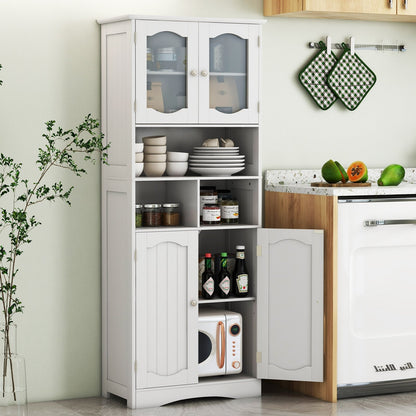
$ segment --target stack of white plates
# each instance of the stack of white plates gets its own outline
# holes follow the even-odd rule
[[[228,176],[241,171],[245,168],[245,155],[239,155],[239,147],[194,147],[194,153],[189,156],[189,170],[204,176]]]

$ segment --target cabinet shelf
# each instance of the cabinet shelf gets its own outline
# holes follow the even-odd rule
[[[247,75],[247,73],[231,72],[210,72],[210,76],[224,76],[241,77],[246,77]]]
[[[171,176],[151,177],[136,177],[135,180],[137,182],[144,182],[167,181],[186,181],[205,180],[203,181],[210,180],[236,180],[257,179],[261,179],[261,176],[256,176],[252,175],[248,176],[244,176],[240,175],[241,176],[183,176],[175,177]]]
[[[183,71],[147,71],[147,75],[155,75],[160,76],[160,75],[164,76],[179,75],[185,75],[187,74]]]
[[[255,229],[260,227],[259,225],[237,224],[224,224],[220,225],[211,225],[190,227],[182,226],[173,226],[151,227],[141,227],[135,229],[136,233],[154,232],[185,231],[194,231],[196,230],[205,231],[209,230],[210,231],[226,230],[235,229]]]
[[[197,303],[206,305],[209,304],[222,303],[241,302],[248,301],[248,302],[257,300],[254,298],[256,297],[249,297],[241,298],[232,297],[224,299],[222,298],[208,299],[199,299]]]

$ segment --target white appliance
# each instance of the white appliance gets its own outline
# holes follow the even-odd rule
[[[338,397],[342,397],[410,390],[416,390],[416,327],[416,199],[400,197],[356,197],[339,199],[338,210],[338,343],[337,373]]]
[[[242,318],[241,314],[224,310],[201,310],[199,314],[199,356],[198,373],[199,377],[235,374],[242,372]]]

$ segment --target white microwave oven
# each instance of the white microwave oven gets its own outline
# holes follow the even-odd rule
[[[242,370],[242,318],[241,314],[224,310],[202,310],[199,314],[199,358],[198,371],[199,377],[233,374],[239,374]]]

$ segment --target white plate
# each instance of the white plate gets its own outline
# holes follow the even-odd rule
[[[244,160],[191,160],[190,159],[189,164],[240,164],[244,165]]]
[[[208,147],[194,147],[194,150],[201,151],[220,151],[218,152],[227,151],[238,151],[239,149],[239,147],[212,147],[206,146]]]
[[[212,168],[216,167],[220,168],[222,167],[226,168],[230,167],[243,167],[245,166],[244,163],[232,164],[233,163],[221,164],[210,164],[198,163],[191,164],[190,162],[189,167],[205,167]]]
[[[246,157],[243,155],[230,155],[226,154],[228,155],[190,155],[189,159],[199,160],[216,159],[220,160],[233,159],[243,159]]]
[[[233,174],[241,171],[244,170],[244,167],[220,168],[211,168],[203,167],[205,168],[199,167],[201,168],[193,167],[189,167],[189,170],[193,172],[197,173],[203,176],[229,176]]]
[[[237,152],[226,152],[222,153],[214,152],[202,152],[200,153],[197,151],[191,155],[196,156],[220,156],[218,155],[227,156],[239,156],[239,153]]]

